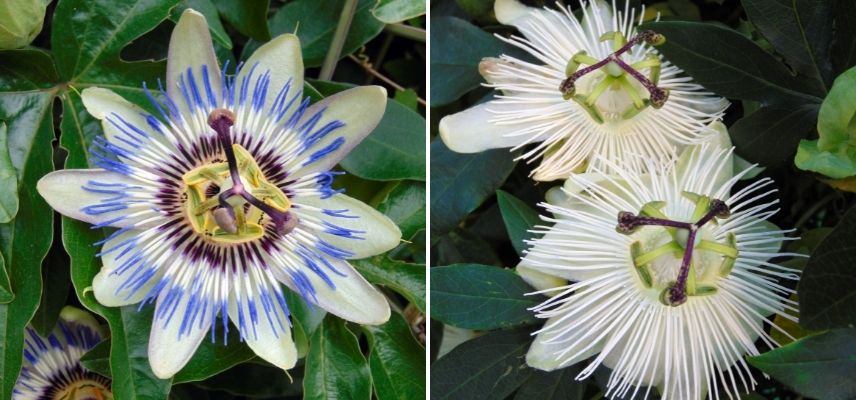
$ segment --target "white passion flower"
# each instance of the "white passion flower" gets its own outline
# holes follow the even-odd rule
[[[634,398],[643,391],[646,398],[654,385],[659,388],[662,399],[693,399],[731,397],[756,385],[743,356],[760,354],[754,343],[758,338],[771,348],[779,345],[766,331],[764,324],[772,325],[772,314],[795,320],[786,310],[796,311],[796,304],[788,298],[795,291],[782,285],[779,280],[799,280],[798,272],[770,262],[771,258],[796,255],[779,251],[787,233],[766,220],[776,212],[770,178],[760,179],[734,191],[737,181],[750,170],[732,173],[732,147],[708,143],[686,148],[680,157],[664,162],[649,161],[645,169],[603,161],[615,175],[597,171],[572,176],[560,193],[552,193],[546,208],[554,216],[542,218],[555,225],[541,230],[518,267],[518,273],[550,298],[532,309],[545,320],[526,357],[528,365],[545,371],[563,368],[593,357],[576,378],[585,379],[601,364],[612,369],[606,395],[610,398]],[[729,142],[723,125],[715,123],[723,136],[718,143]]]
[[[72,307],[64,307],[53,331],[47,338],[41,337],[31,326],[25,329],[25,344],[23,364],[19,377],[13,389],[12,400],[39,400],[43,399],[62,400],[112,400],[111,380],[88,370],[80,363],[82,356],[99,343],[104,335],[100,326],[90,314]]]
[[[97,141],[91,151],[100,169],[56,171],[39,180],[38,190],[53,208],[67,216],[103,227],[119,227],[101,246],[102,269],[93,280],[94,297],[103,305],[120,306],[142,302],[157,303],[147,352],[155,375],[168,379],[184,366],[219,316],[225,336],[231,319],[243,339],[260,357],[285,370],[294,366],[298,355],[291,336],[289,311],[280,282],[336,316],[361,324],[382,324],[391,314],[385,297],[355,271],[347,260],[386,252],[400,243],[400,231],[393,222],[369,206],[332,189],[333,167],[378,124],[385,108],[386,91],[378,86],[352,88],[311,105],[303,96],[303,66],[298,37],[286,33],[261,46],[231,78],[220,70],[213,49],[207,23],[202,15],[189,9],[183,13],[170,39],[165,92],[162,88],[162,102],[150,96],[157,115],[151,115],[107,89],[91,88],[82,92],[82,101],[91,114],[102,121],[105,137]]]
[[[502,39],[530,54],[537,62],[522,60],[510,55],[484,59],[478,68],[489,86],[501,92],[493,100],[443,118],[440,123],[440,134],[446,145],[454,151],[465,153],[479,152],[487,149],[511,147],[514,151],[536,142],[519,157],[531,161],[541,157],[541,164],[533,170],[533,179],[544,181],[567,178],[572,172],[582,172],[589,164],[602,170],[608,169],[608,161],[615,161],[629,153],[637,153],[648,158],[663,159],[675,153],[675,148],[702,141],[710,134],[704,127],[721,117],[728,102],[705,91],[651,47],[667,39],[651,31],[637,32],[636,25],[641,21],[644,10],[636,17],[635,10],[625,9],[623,13],[601,1],[581,2],[582,21],[578,21],[569,7],[559,6],[559,10],[530,8],[514,0],[496,0],[494,13],[500,22],[516,27],[525,36]]]

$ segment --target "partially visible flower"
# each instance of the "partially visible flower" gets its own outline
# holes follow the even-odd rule
[[[112,400],[111,380],[88,370],[80,363],[82,356],[102,340],[103,333],[100,326],[90,314],[72,307],[65,307],[61,312],[55,328],[48,337],[43,338],[30,327],[26,327],[23,366],[13,391],[12,400]]]
[[[212,341],[216,338],[212,324],[221,323],[224,339],[231,320],[243,340],[262,358],[283,369],[294,367],[298,354],[291,336],[290,316],[281,283],[335,315],[362,324],[382,324],[391,314],[386,298],[356,272],[347,260],[386,252],[400,243],[398,226],[371,207],[332,188],[333,167],[378,124],[385,108],[386,91],[376,86],[353,88],[311,104],[303,95],[303,65],[298,37],[285,33],[258,48],[232,79],[219,69],[207,25],[203,15],[189,9],[183,13],[171,36],[165,89],[159,102],[150,93],[154,116],[105,88],[84,89],[81,99],[89,112],[102,121],[105,137],[97,139],[91,153],[100,169],[56,171],[39,180],[38,190],[53,208],[66,215],[102,227],[121,228],[102,243],[103,268],[92,281],[96,300],[108,306],[157,302],[147,355],[156,376],[170,378],[186,364],[210,329]]]
[[[705,126],[720,118],[728,104],[724,99],[713,96],[662,57],[651,47],[667,39],[651,31],[637,32],[635,10],[618,11],[601,1],[582,3],[582,22],[578,21],[569,7],[560,6],[558,10],[529,8],[514,0],[496,0],[495,13],[500,22],[515,26],[525,37],[513,36],[505,40],[533,56],[538,62],[529,62],[510,55],[483,59],[479,70],[490,86],[500,91],[494,100],[443,118],[440,123],[440,136],[450,149],[464,153],[480,152],[487,149],[509,147],[516,149],[537,143],[520,156],[530,161],[542,157],[540,165],[533,171],[534,179],[545,181],[567,178],[572,172],[582,172],[588,164],[601,169],[609,169],[609,163],[631,152],[662,161],[674,153],[674,148],[702,141],[711,134]]]
[[[732,148],[708,143],[687,148],[679,159],[665,162],[648,162],[645,170],[606,162],[617,175],[607,175],[596,169],[592,173],[572,176],[562,193],[553,193],[546,209],[555,216],[543,218],[555,225],[540,230],[544,236],[534,240],[517,270],[526,280],[552,297],[533,309],[539,318],[547,319],[526,356],[529,366],[552,371],[594,357],[576,378],[587,378],[601,363],[613,370],[607,385],[606,397],[634,398],[642,386],[645,398],[653,386],[659,387],[662,399],[702,399],[709,391],[712,398],[731,397],[756,386],[743,354],[760,354],[754,343],[759,337],[766,346],[777,347],[776,341],[764,330],[764,324],[772,324],[772,314],[795,320],[786,310],[796,311],[796,304],[788,298],[795,291],[779,283],[781,279],[798,280],[797,271],[769,262],[772,258],[794,254],[779,252],[786,233],[766,220],[776,212],[771,179],[764,178],[732,192],[737,182],[748,170],[732,173]],[[728,143],[725,127],[717,123],[722,143]]]

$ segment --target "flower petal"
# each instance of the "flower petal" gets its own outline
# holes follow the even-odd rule
[[[535,338],[526,355],[526,361],[529,366],[540,370],[549,371],[570,366],[600,352],[603,346],[602,343],[594,345],[590,349],[567,361],[563,358],[558,355],[564,352],[572,355],[583,349],[584,345],[588,345],[590,342],[583,340],[572,340],[570,345],[566,342],[551,343],[545,342],[553,337],[549,337],[548,332],[541,332]],[[545,325],[545,327],[562,317],[558,316],[549,319]],[[580,336],[579,334],[575,335],[572,333],[568,336]],[[579,332],[583,335],[587,332]]]
[[[296,198],[295,211],[299,218],[307,218],[307,220],[320,220],[324,230],[316,229],[317,233],[320,239],[335,247],[353,253],[347,258],[358,259],[380,254],[394,248],[400,243],[401,233],[397,225],[384,215],[361,201],[342,194],[336,194],[326,199],[318,197],[300,197]]]
[[[143,300],[150,291],[162,277],[163,272],[150,263],[140,260],[140,251],[134,251],[135,239],[140,235],[140,231],[132,229],[118,232],[106,241],[101,250],[103,266],[93,279],[92,287],[97,301],[102,304],[109,307],[118,307],[137,303]]]
[[[170,40],[168,53],[166,82],[168,95],[175,101],[180,108],[182,115],[187,116],[189,110],[193,110],[198,105],[214,107],[219,103],[222,97],[222,81],[220,68],[214,51],[207,21],[203,15],[191,9],[186,9],[182,14],[172,33]]]
[[[386,298],[360,275],[346,260],[328,259],[340,274],[333,273],[327,274],[332,283],[333,287],[317,274],[307,269],[304,274],[311,284],[314,291],[313,298],[308,299],[329,312],[342,318],[359,324],[370,325],[379,325],[384,323],[390,318],[390,309]],[[294,282],[293,277],[277,269],[273,269],[275,277],[294,291],[300,293],[302,288]]]
[[[151,331],[148,348],[148,356],[153,372],[158,378],[165,379],[170,378],[183,368],[193,355],[211,326],[214,313],[207,309],[196,312],[188,312],[188,307],[192,296],[178,288],[167,289],[161,291],[157,301],[155,316],[152,322]]]
[[[517,0],[496,0],[494,4],[494,10],[497,20],[504,25],[518,26],[529,18],[531,13],[538,11],[535,8],[526,6]]]
[[[538,291],[546,290],[566,285],[568,281],[540,271],[527,265],[523,260],[516,266],[516,272],[521,278]]]
[[[269,310],[273,314],[270,320],[266,317],[259,317],[256,325],[249,328],[242,339],[259,357],[284,370],[292,369],[296,364],[298,356],[296,347],[291,334],[288,318],[279,306],[274,303],[269,305],[273,309]],[[236,326],[240,326],[239,308],[234,296],[230,296],[228,316]],[[245,301],[241,302],[242,311],[245,316],[250,315],[249,302]],[[263,304],[262,300],[256,299],[255,305]]]
[[[133,186],[137,183],[132,179],[120,174],[100,169],[71,169],[51,172],[40,179],[37,184],[37,190],[53,209],[64,215],[75,219],[93,224],[109,223],[112,227],[125,227],[134,225],[140,219],[125,217],[128,213],[127,205],[120,200],[110,201],[116,194],[97,192],[93,184],[114,185],[113,187]]]
[[[488,149],[513,147],[523,143],[530,138],[526,135],[513,135],[522,128],[520,125],[498,124],[490,122],[496,115],[493,111],[511,111],[520,106],[499,103],[491,101],[445,117],[441,119],[439,127],[440,136],[447,147],[456,152],[463,153],[477,153]]]
[[[326,171],[332,168],[366,137],[371,133],[380,121],[386,108],[387,94],[385,88],[378,86],[360,86],[343,91],[327,97],[308,108],[298,126],[303,126],[307,123],[314,123],[317,132],[323,132],[329,124],[338,122],[344,125],[330,131],[301,151],[300,161],[305,159],[295,172],[295,176],[302,176],[313,172]],[[312,122],[317,113],[322,113],[319,120]]]
[[[269,80],[267,84],[267,95],[264,100],[263,110],[270,110],[279,92],[289,83],[291,88],[302,91],[304,71],[301,48],[298,36],[291,34],[283,34],[269,41],[257,49],[244,64],[236,78],[235,97],[236,103],[244,90],[248,93],[253,93],[258,82],[266,76]],[[288,113],[283,115],[283,119],[287,120],[293,111],[293,107]]]

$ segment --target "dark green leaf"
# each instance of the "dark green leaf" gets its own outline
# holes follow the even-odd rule
[[[681,68],[694,78],[695,82],[720,95],[730,98],[759,101],[765,104],[776,104],[793,103],[798,104],[819,103],[824,93],[808,84],[806,80],[793,77],[785,66],[750,40],[736,31],[726,27],[707,23],[676,21],[662,21],[644,24],[638,29],[651,29],[666,36],[666,42],[657,49],[664,54],[668,60]]]
[[[579,372],[579,368],[572,366],[548,372],[536,370],[529,379],[520,388],[515,395],[514,400],[582,400],[586,387],[586,383],[576,380],[575,377]]]
[[[285,5],[271,18],[269,23],[272,31],[275,35],[296,32],[300,39],[303,53],[305,67],[316,67],[321,65],[332,42],[333,35],[344,5],[344,0],[295,0]],[[370,12],[376,0],[359,0],[341,55],[343,57],[354,52],[364,45],[382,31],[384,24],[376,19]]]
[[[275,399],[292,398],[289,396],[300,396],[302,389],[303,366],[299,365],[288,372],[294,377],[293,383],[282,369],[253,362],[238,365],[223,373],[196,384],[200,387],[213,391],[218,391],[240,396],[245,396],[249,398],[268,399]],[[192,397],[188,400],[198,400],[198,397]],[[186,385],[180,385],[179,388]]]
[[[753,113],[742,118],[728,129],[733,142],[739,154],[748,160],[766,166],[775,166],[792,158],[799,144],[800,140],[806,138],[815,126],[818,108],[815,103],[791,107],[778,107],[772,106],[764,107]]]
[[[129,42],[152,29],[167,17],[171,8],[177,4],[179,0],[120,0],[64,0],[58,2],[54,15],[51,42],[57,68],[61,77],[66,80],[111,82],[119,81],[121,76],[135,75],[138,66],[143,66],[150,63],[122,63],[119,59],[120,50]],[[135,84],[141,84],[138,79]]]
[[[800,325],[807,329],[818,330],[852,326],[856,323],[856,293],[853,289],[856,285],[856,276],[853,272],[853,267],[856,263],[856,243],[852,240],[856,234],[856,206],[847,212],[833,231],[818,246],[812,254],[805,269],[799,285],[800,309]]]
[[[446,235],[436,238],[431,238],[435,241],[432,250],[432,256],[431,260],[434,265],[447,265],[461,263],[473,263],[499,266],[504,265],[498,253],[487,239],[470,229],[457,228]],[[496,229],[502,229],[498,224]]]
[[[410,239],[419,231],[425,229],[426,223],[426,188],[424,183],[408,181],[403,181],[399,183],[390,191],[385,200],[378,205],[378,210],[390,218],[398,225],[402,232],[402,238],[406,239]]]
[[[422,311],[426,313],[426,271],[424,265],[407,263],[390,259],[383,255],[352,261],[352,264],[369,282],[385,286],[400,294]]]
[[[507,52],[507,48],[500,40],[466,21],[453,17],[436,17],[431,19],[431,46],[430,63],[431,77],[430,90],[431,96],[430,101],[431,108],[449,103],[482,84],[482,79],[478,71],[478,65],[483,57],[498,57],[502,54]]]
[[[221,342],[212,343],[212,340],[204,340],[185,367],[173,377],[173,384],[189,382],[200,381],[226,370],[236,365],[247,361],[254,358],[255,354],[250,348],[240,341],[238,332],[234,329],[230,329],[226,346]]]
[[[304,357],[308,353],[309,343],[309,338],[321,324],[327,314],[325,310],[308,302],[298,294],[284,287],[286,302],[290,311],[293,324],[293,336],[298,352],[298,357]]]
[[[8,275],[6,263],[2,256],[2,253],[0,253],[0,304],[5,304],[11,302],[14,298],[14,294],[12,291],[11,283]]]
[[[305,400],[322,400],[339,398],[344,399],[369,399],[371,395],[371,378],[367,361],[361,352],[357,338],[346,327],[341,319],[328,316],[312,336],[310,349],[306,361],[306,370],[303,384]]]
[[[343,159],[340,164],[347,171],[362,178],[374,180],[387,180],[410,179],[424,181],[426,177],[426,149],[425,120],[416,112],[393,100],[388,100],[383,118],[375,130],[368,136]]]
[[[474,264],[457,264],[455,265],[431,268],[431,317],[449,325],[470,329],[484,330],[502,328],[537,322],[533,312],[526,309],[539,304],[544,298],[540,296],[525,296],[534,290],[511,270],[490,266]]]
[[[241,33],[246,36],[259,41],[265,41],[270,40],[271,34],[269,31],[267,21],[267,12],[269,5],[269,0],[212,0],[225,20]]]
[[[70,286],[70,273],[67,258],[59,242],[53,244],[42,264],[44,268],[42,272],[44,285],[39,307],[29,324],[42,336],[46,337],[52,332],[59,317],[61,311],[67,302]]]
[[[835,19],[835,27],[833,35],[832,49],[830,53],[835,74],[840,73],[856,65],[856,2],[845,0],[833,0],[833,15]]]
[[[500,209],[502,213],[502,217],[511,242],[518,254],[522,256],[524,251],[527,247],[525,240],[531,239],[535,234],[529,232],[540,220],[538,213],[521,200],[506,192],[499,190],[497,193],[497,198]]]
[[[7,304],[0,304],[0,360],[0,398],[11,398],[13,386],[20,370],[23,351],[23,331],[38,306],[42,289],[41,264],[51,244],[53,236],[53,213],[36,191],[36,181],[53,169],[51,142],[54,136],[51,111],[56,91],[45,91],[29,91],[0,93],[0,119],[7,122],[9,131],[15,133],[8,138],[10,157],[18,175],[21,189],[19,193],[19,211],[14,220],[0,226],[0,252],[5,260],[12,293],[16,294],[14,301]]]
[[[506,179],[514,167],[513,156],[507,149],[497,149],[474,154],[464,154],[456,153],[448,149],[439,138],[435,138],[431,145],[431,234],[439,236],[454,229],[456,225],[490,196],[494,194],[496,190]]]
[[[372,14],[379,20],[385,23],[389,24],[401,22],[413,18],[417,17],[426,13],[426,4],[425,0],[378,0],[376,5],[372,10]]]
[[[210,32],[213,40],[219,43],[229,50],[233,45],[231,39],[221,23],[217,8],[210,0],[182,0],[173,10],[170,17],[172,21],[177,23],[182,13],[185,9],[190,8],[204,15],[208,23]]]
[[[23,49],[19,50],[5,51],[0,52],[0,90],[5,91],[45,89],[50,89],[59,79],[49,53],[36,49]]]
[[[759,33],[764,36],[795,70],[811,80],[811,84],[822,93],[826,92],[827,83],[831,82],[832,67],[829,58],[830,43],[832,39],[832,4],[828,1],[819,2],[811,0],[742,0],[743,8]]]
[[[752,365],[792,388],[804,396],[827,400],[848,400],[856,397],[856,380],[851,379],[856,375],[856,330],[850,328],[833,330],[824,333],[803,338],[788,345],[748,359]]]
[[[400,314],[393,312],[388,322],[379,326],[364,326],[363,330],[367,335],[371,349],[369,357],[369,364],[376,395],[378,400],[405,400],[422,399],[425,395],[425,350],[415,339],[408,324]]]
[[[12,220],[18,211],[18,196],[17,173],[11,161],[8,148],[7,131],[7,126],[5,122],[0,121],[0,223],[6,223]]]
[[[111,377],[110,364],[110,354],[111,342],[109,338],[104,340],[88,351],[81,359],[81,364],[87,369],[106,377]]]
[[[431,368],[431,400],[454,399],[483,400],[481,399],[502,399],[509,395],[526,381],[530,377],[534,370],[526,366],[524,355],[532,341],[528,330],[519,329],[515,330],[491,332],[462,344],[434,363]]]

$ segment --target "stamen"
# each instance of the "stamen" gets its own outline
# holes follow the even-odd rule
[[[291,232],[297,226],[297,220],[291,213],[281,211],[257,198],[247,191],[241,180],[238,163],[235,154],[230,134],[231,127],[234,123],[235,116],[231,111],[224,109],[216,109],[209,114],[208,124],[217,132],[219,141],[226,157],[233,186],[217,196],[221,207],[214,211],[215,221],[221,229],[232,234],[238,231],[237,221],[234,211],[228,201],[231,197],[238,196],[268,215],[274,223],[277,233],[283,235]]]
[[[601,40],[613,40],[617,48],[614,52],[602,60],[592,63],[593,59],[584,52],[577,53],[570,59],[566,68],[567,78],[561,82],[559,89],[565,99],[572,99],[576,93],[576,81],[583,76],[600,69],[610,64],[614,64],[640,82],[650,94],[649,99],[651,107],[660,108],[665,104],[669,96],[668,90],[657,87],[656,83],[659,79],[659,59],[647,57],[644,64],[637,63],[638,65],[651,68],[652,80],[645,76],[632,66],[623,61],[620,56],[630,50],[634,46],[643,42],[656,46],[660,45],[666,41],[664,36],[649,30],[639,33],[622,45],[618,46],[625,39],[618,31],[602,35]],[[577,69],[583,63],[590,64],[587,68]],[[589,96],[590,101],[593,96]]]
[[[707,211],[694,223],[689,223],[649,216],[644,214],[661,214],[658,209],[661,205],[657,202],[649,203],[644,206],[642,215],[636,215],[630,212],[623,211],[618,213],[616,230],[623,234],[631,234],[642,226],[661,226],[669,228],[685,229],[689,231],[681,264],[676,281],[665,290],[661,298],[664,303],[673,306],[677,306],[686,302],[688,295],[688,283],[692,269],[692,259],[698,230],[708,222],[716,218],[728,218],[730,214],[730,209],[724,201],[695,195],[698,199],[696,204],[707,204]],[[725,260],[719,272],[730,270],[737,256],[736,244],[733,235],[729,235],[727,245],[703,240],[698,249],[714,251],[723,255]],[[636,241],[630,250],[637,268],[672,250],[677,243],[669,242],[645,254],[639,254],[639,245]],[[690,285],[692,289],[689,294],[695,295],[697,291],[694,281]],[[703,294],[713,293],[706,287]]]

